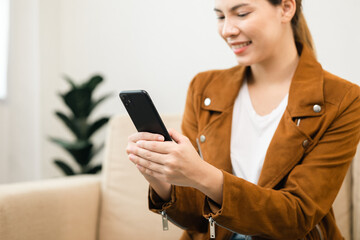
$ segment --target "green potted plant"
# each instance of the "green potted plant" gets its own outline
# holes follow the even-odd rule
[[[100,152],[104,146],[104,142],[96,147],[91,139],[94,134],[108,122],[109,117],[102,117],[94,121],[90,121],[89,117],[92,112],[98,105],[111,96],[111,94],[107,94],[95,100],[93,98],[93,93],[99,84],[103,81],[103,77],[98,75],[94,75],[87,81],[81,84],[77,84],[67,76],[64,77],[66,81],[70,84],[70,88],[67,92],[58,94],[59,95],[71,112],[67,114],[56,110],[55,114],[73,134],[76,140],[69,141],[53,137],[49,139],[70,154],[80,168],[80,172],[75,171],[72,167],[60,159],[55,159],[54,162],[57,167],[66,175],[89,174],[95,174],[101,170],[102,166],[101,164],[93,165],[91,162],[94,156]]]

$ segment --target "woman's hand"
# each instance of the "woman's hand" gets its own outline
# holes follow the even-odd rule
[[[129,145],[127,150],[129,155],[129,159],[138,166],[138,168],[145,177],[155,179],[161,182],[165,182],[173,185],[193,187],[198,189],[210,197],[215,201],[221,204],[222,194],[222,187],[223,179],[222,172],[216,168],[202,160],[188,138],[173,130],[168,131],[174,142],[166,141],[167,142],[161,141],[154,136],[151,136],[152,140],[150,140],[148,136],[146,139],[139,139],[135,144]]]
[[[151,186],[164,201],[166,201],[170,200],[170,198],[171,184],[165,182],[160,180],[155,177],[148,174],[143,171],[142,172],[143,168],[135,163],[137,167],[145,178],[149,183]],[[129,154],[129,159],[131,158],[132,152],[131,150],[136,148],[136,142],[141,141],[157,141],[162,142],[164,141],[164,137],[160,135],[143,132],[139,133],[135,133],[129,136],[128,139],[128,144],[126,149],[128,156]]]

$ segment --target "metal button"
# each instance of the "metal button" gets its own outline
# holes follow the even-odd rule
[[[304,148],[308,147],[309,143],[309,140],[305,139],[307,140],[304,140],[302,144]]]
[[[313,107],[313,111],[317,113],[321,112],[321,106],[317,104],[316,103]]]
[[[206,138],[204,135],[201,135],[200,138],[200,142],[203,143],[205,142]]]
[[[211,103],[211,99],[210,98],[206,98],[204,101],[204,105],[207,106],[209,106]]]

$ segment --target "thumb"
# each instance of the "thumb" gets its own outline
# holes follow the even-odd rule
[[[183,135],[175,130],[173,129],[168,129],[169,134],[173,140],[177,143],[181,143],[182,141]]]

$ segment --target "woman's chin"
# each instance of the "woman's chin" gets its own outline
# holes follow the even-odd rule
[[[254,62],[247,58],[236,56],[236,58],[238,65],[245,66],[249,66],[253,64]]]

